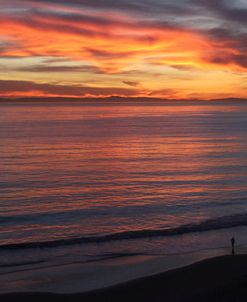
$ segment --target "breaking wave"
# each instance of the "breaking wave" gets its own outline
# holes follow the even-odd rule
[[[45,248],[56,247],[66,245],[82,244],[93,243],[101,243],[110,241],[121,240],[126,240],[148,238],[157,237],[172,236],[181,235],[194,232],[202,232],[215,230],[235,227],[242,226],[247,226],[247,213],[243,214],[240,214],[228,216],[224,216],[216,219],[211,219],[203,221],[199,223],[195,223],[183,225],[175,228],[157,229],[149,229],[120,232],[116,233],[98,236],[93,236],[74,238],[59,239],[51,241],[33,242],[28,242],[12,244],[0,245],[0,249],[8,249],[31,248]]]

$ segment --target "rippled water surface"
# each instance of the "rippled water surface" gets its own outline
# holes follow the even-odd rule
[[[243,102],[191,102],[187,103],[121,104],[41,103],[0,103],[0,245],[16,243],[50,241],[61,239],[101,236],[123,232],[127,235],[134,231],[179,228],[185,224],[197,225],[209,220],[223,217],[224,223],[228,223],[230,218],[224,219],[225,215],[240,218],[242,225],[247,218],[247,104]]]

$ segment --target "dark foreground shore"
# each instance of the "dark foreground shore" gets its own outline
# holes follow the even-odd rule
[[[115,302],[148,301],[153,302],[157,301],[168,302],[223,302],[238,302],[247,301],[247,256],[243,255],[237,255],[233,256],[224,256],[206,260],[181,268],[175,270],[129,282],[108,288],[85,293],[65,295],[45,293],[32,293],[10,294],[0,295],[0,300],[6,302],[15,301],[36,302],[40,301],[51,302],[63,301],[74,302],[80,301]]]

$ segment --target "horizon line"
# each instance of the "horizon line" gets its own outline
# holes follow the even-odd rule
[[[0,95],[0,102],[12,102],[16,101],[21,102],[42,101],[46,102],[47,101],[54,101],[58,102],[61,101],[90,102],[92,101],[97,102],[107,101],[114,102],[122,101],[127,102],[135,101],[142,102],[148,101],[147,102],[153,101],[166,102],[202,102],[233,101],[247,101],[247,98],[233,97],[223,98],[219,98],[203,99],[197,98],[175,99],[155,97],[134,97],[136,96],[128,97],[118,96],[96,97],[74,97],[52,96],[33,96],[22,97],[24,96],[18,97],[11,97],[13,96],[7,97],[6,96],[2,97]]]

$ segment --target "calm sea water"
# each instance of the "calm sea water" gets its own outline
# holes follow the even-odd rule
[[[127,247],[121,247],[124,243],[116,243],[117,239],[137,238],[132,245],[142,247],[143,242],[157,236],[168,237],[172,246],[177,234],[186,234],[194,231],[194,237],[206,230],[216,230],[233,226],[247,225],[247,104],[243,102],[179,102],[181,103],[125,104],[96,103],[92,104],[68,103],[0,103],[0,246],[46,242],[57,242],[57,246],[76,243],[75,238],[83,241],[111,243],[111,248],[117,245],[119,251],[128,251]],[[193,247],[191,236],[189,241],[179,242],[185,247]]]

